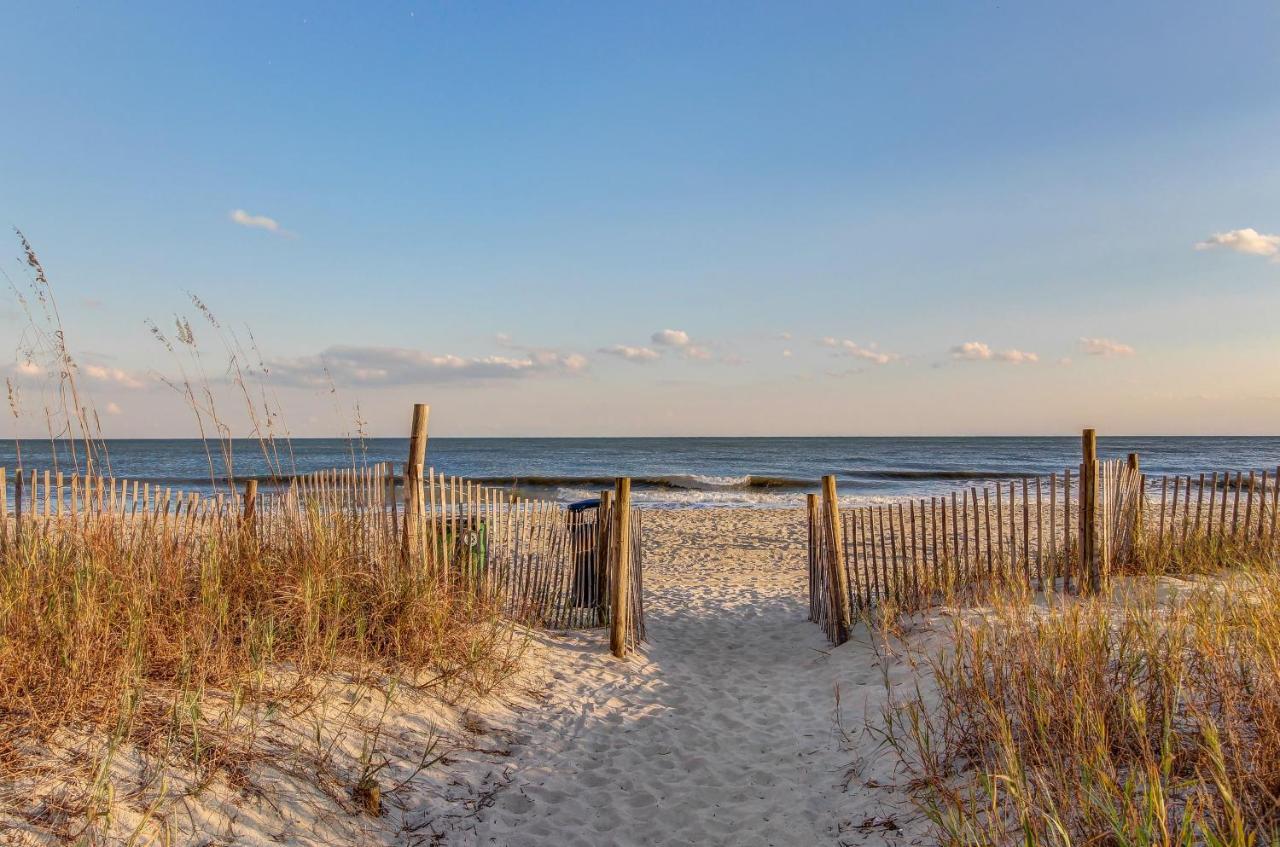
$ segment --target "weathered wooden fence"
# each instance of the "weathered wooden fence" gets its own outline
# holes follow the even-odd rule
[[[270,481],[247,480],[243,486],[213,494],[184,491],[140,480],[47,469],[0,470],[0,548],[61,532],[112,531],[174,545],[233,528],[259,541],[305,538],[339,522],[356,533],[367,559],[415,569],[444,586],[486,594],[511,619],[530,626],[563,629],[610,626],[613,651],[621,656],[644,639],[642,524],[640,512],[630,505],[629,480],[619,480],[616,492],[602,492],[599,501],[568,507],[555,502],[523,498],[513,492],[424,468],[426,414],[416,410],[409,462],[401,474],[389,463],[324,470]]]
[[[1019,584],[1033,591],[1098,591],[1104,589],[1113,567],[1133,560],[1140,546],[1154,555],[1173,555],[1192,544],[1243,546],[1253,550],[1280,550],[1280,472],[1221,472],[1150,479],[1141,473],[1138,456],[1098,462],[1092,430],[1085,433],[1082,465],[1046,476],[1030,476],[890,504],[840,509],[833,476],[824,479],[822,495],[809,495],[809,612],[834,643],[842,643],[855,616],[885,604],[906,612],[929,607],[955,591],[982,584]]]

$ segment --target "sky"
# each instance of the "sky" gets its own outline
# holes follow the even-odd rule
[[[248,432],[228,371],[228,345],[242,345],[241,367],[267,372],[269,401],[293,435],[405,435],[413,401],[431,403],[433,435],[816,435],[1071,434],[1088,425],[1113,434],[1277,434],[1280,403],[1280,7],[1274,3],[645,3],[111,4],[5,3],[0,69],[0,220],[26,234],[48,273],[82,390],[109,436],[191,436],[198,426],[180,381],[209,386],[236,435]],[[11,434],[43,434],[45,406],[58,405],[57,380],[17,297],[32,281],[16,234],[0,241],[0,358],[19,411],[4,418]],[[196,348],[177,342],[176,320],[189,321]]]

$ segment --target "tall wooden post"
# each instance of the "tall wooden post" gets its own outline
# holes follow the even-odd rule
[[[1080,572],[1084,577],[1083,591],[1087,594],[1096,594],[1101,590],[1103,578],[1102,552],[1098,548],[1097,516],[1098,478],[1099,471],[1097,456],[1096,431],[1092,429],[1084,429],[1082,435],[1082,457],[1080,486],[1081,564]]]
[[[611,502],[612,492],[603,489],[599,494],[599,504],[597,512],[595,551],[595,583],[594,587],[597,625],[602,625],[607,622],[611,597],[611,539],[612,511]]]
[[[826,547],[825,553],[828,560],[828,589],[830,593],[830,606],[833,616],[833,639],[836,644],[841,644],[848,640],[851,623],[851,617],[848,576],[844,566],[843,543],[835,477],[829,474],[822,479],[823,519],[825,525]]]
[[[404,482],[405,486],[404,539],[404,553],[407,560],[412,556],[412,551],[418,549],[423,509],[423,477],[427,440],[429,405],[418,403],[413,406],[408,460],[405,467]]]
[[[255,519],[258,491],[258,483],[256,479],[248,479],[245,484],[242,516],[242,520],[245,527],[252,528]]]
[[[610,650],[617,658],[625,658],[627,650],[629,614],[630,562],[631,545],[630,534],[630,493],[631,479],[618,477],[615,484],[612,556],[613,560],[610,577],[611,610],[610,623]]]

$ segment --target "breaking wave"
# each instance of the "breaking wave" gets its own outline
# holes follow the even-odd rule
[[[734,491],[802,490],[816,487],[818,481],[786,477],[754,475],[732,476],[713,476],[693,474],[633,476],[631,480],[633,489],[681,490],[715,492]],[[585,490],[612,487],[615,478],[611,476],[564,476],[479,477],[472,479],[483,484],[509,486],[519,488],[572,488]]]

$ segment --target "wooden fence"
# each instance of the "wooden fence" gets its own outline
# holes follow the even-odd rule
[[[1270,472],[1223,472],[1150,478],[1141,473],[1136,454],[1125,460],[1097,461],[1089,432],[1085,439],[1085,460],[1077,469],[956,490],[940,495],[889,504],[840,509],[833,477],[824,478],[823,495],[809,495],[809,613],[835,644],[844,642],[854,617],[884,604],[906,612],[930,607],[954,591],[986,583],[1020,584],[1033,591],[1098,591],[1104,588],[1112,568],[1133,561],[1140,546],[1149,553],[1172,556],[1192,545],[1233,546],[1266,551],[1280,550],[1280,467]]]
[[[629,480],[619,480],[616,492],[602,492],[599,501],[572,507],[518,496],[513,492],[410,464],[399,474],[390,463],[324,470],[265,482],[247,480],[241,489],[209,494],[185,491],[144,481],[40,469],[0,470],[0,552],[28,537],[47,538],[59,532],[110,531],[174,546],[233,528],[263,543],[304,537],[340,523],[354,531],[368,561],[418,569],[426,578],[493,597],[506,617],[526,625],[558,629],[610,626],[613,651],[622,657],[644,639],[642,524],[640,512],[630,505]],[[410,454],[425,454],[425,413],[419,439],[411,443]]]

